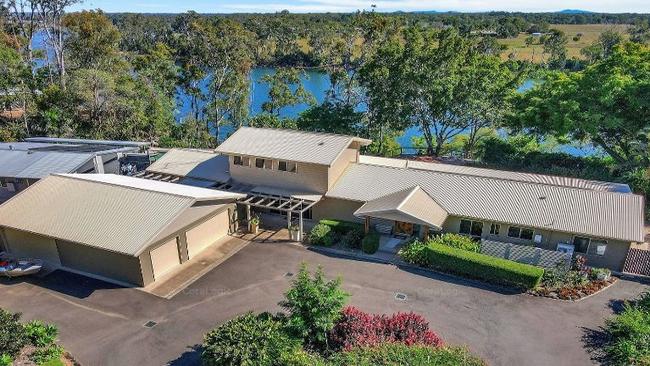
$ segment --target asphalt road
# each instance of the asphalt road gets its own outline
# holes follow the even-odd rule
[[[170,300],[161,299],[136,289],[117,288],[109,284],[62,272],[56,272],[42,279],[28,281],[0,280],[0,307],[23,313],[25,319],[42,319],[59,325],[61,343],[85,366],[161,365],[198,365],[200,355],[197,349],[205,333],[215,326],[239,314],[249,311],[280,311],[279,302],[290,285],[291,277],[286,274],[297,271],[302,261],[313,267],[321,264],[328,276],[342,276],[345,290],[351,293],[350,304],[369,312],[385,313],[412,311],[422,314],[429,320],[431,328],[450,344],[464,345],[493,365],[592,365],[592,355],[586,345],[585,337],[598,330],[620,301],[637,295],[649,287],[638,282],[622,280],[600,294],[576,303],[572,303],[505,292],[478,284],[444,276],[413,272],[388,265],[332,257],[289,244],[268,244],[252,243]],[[394,298],[397,292],[407,294],[405,302]],[[158,322],[152,329],[142,326],[149,321]]]

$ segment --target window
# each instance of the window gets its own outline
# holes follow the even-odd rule
[[[264,168],[265,166],[265,159],[260,158],[256,158],[255,162],[255,166],[258,168]]]
[[[589,249],[590,240],[589,238],[576,236],[575,238],[574,236],[573,243],[575,252],[582,253],[587,253],[588,247]]]
[[[279,161],[278,164],[278,170],[282,171],[291,172],[296,172],[296,163],[292,162],[284,161]]]
[[[460,228],[459,232],[463,234],[475,236],[482,236],[483,224],[482,222],[467,220],[461,220],[460,224]]]
[[[500,224],[498,224],[492,223],[490,227],[490,234],[493,235],[499,235],[500,229]]]
[[[584,237],[579,237],[574,237],[573,242],[575,252],[580,253],[592,255],[602,256],[605,254],[607,247],[607,241],[604,240],[592,239]]]
[[[234,156],[233,159],[233,164],[236,165],[243,165],[243,161],[241,156]]]
[[[510,226],[508,230],[508,237],[517,238],[519,238],[525,240],[532,240],[534,236],[534,231],[533,229],[517,227],[515,226]]]
[[[605,253],[607,246],[607,242],[603,240],[592,240],[589,246],[588,250],[588,254],[592,255],[603,256]]]

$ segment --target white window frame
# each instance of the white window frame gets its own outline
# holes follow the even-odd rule
[[[575,235],[574,235],[571,240],[571,244],[574,245],[574,249],[575,253],[579,253],[579,254],[596,256],[600,257],[604,256],[607,251],[607,248],[609,244],[608,240],[594,238],[585,236]],[[585,252],[578,252],[575,247],[575,238],[581,238],[588,239],[588,243]],[[590,252],[591,248],[592,245],[594,241],[605,244],[605,250],[603,254],[599,254],[596,252],[592,253]]]
[[[459,233],[463,235],[466,235],[472,237],[482,237],[485,224],[484,222],[467,218],[461,218],[459,222]],[[472,232],[472,228],[474,223],[480,223],[481,225],[481,234],[479,235],[475,235],[470,232]],[[469,221],[470,223],[470,231],[469,233],[465,233],[461,232],[462,222],[463,221]]]
[[[506,234],[507,237],[510,238],[528,241],[533,241],[535,237],[536,232],[534,228],[518,226],[516,225],[509,225]],[[524,230],[528,230],[532,231],[532,235],[530,239],[524,238],[521,237],[522,233]],[[510,230],[511,228],[515,228],[519,229],[519,235],[517,236],[511,236],[510,234]]]

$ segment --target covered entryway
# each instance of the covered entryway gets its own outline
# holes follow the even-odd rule
[[[4,231],[9,253],[10,252],[17,257],[28,258],[35,258],[43,260],[49,266],[57,267],[61,265],[56,242],[53,238],[29,233],[24,231],[15,230],[7,228]]]
[[[157,280],[164,275],[181,264],[178,243],[178,237],[176,237],[150,251],[154,280]]]
[[[193,258],[205,249],[223,238],[227,235],[230,224],[228,210],[227,210],[218,214],[212,218],[187,231],[187,246],[189,259]]]

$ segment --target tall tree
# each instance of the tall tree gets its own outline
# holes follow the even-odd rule
[[[265,75],[261,80],[269,85],[268,101],[262,103],[262,111],[279,117],[283,108],[290,106],[301,104],[314,104],[314,96],[305,89],[300,78],[300,71],[293,68],[280,68],[273,74]]]
[[[115,62],[119,62],[118,54],[119,50],[118,48],[121,36],[119,31],[105,15],[101,10],[96,11],[85,11],[65,15],[62,22],[66,32],[66,36],[64,42],[66,59],[69,61],[69,67],[77,69],[82,68],[89,68],[106,70],[110,70]]]
[[[566,66],[567,56],[567,49],[568,39],[563,31],[556,29],[551,29],[549,33],[544,35],[541,41],[543,45],[543,53],[547,55],[547,66],[551,69],[562,69]]]

